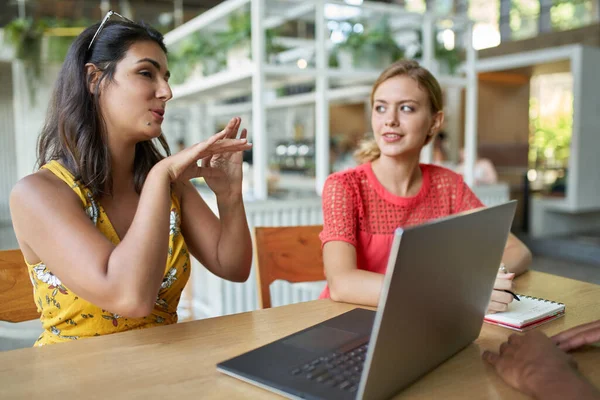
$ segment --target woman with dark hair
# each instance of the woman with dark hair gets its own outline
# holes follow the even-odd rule
[[[177,305],[190,273],[190,253],[214,274],[231,281],[245,281],[249,275],[252,255],[251,241],[241,194],[242,152],[250,148],[244,129],[237,140],[240,118],[234,118],[223,131],[172,156],[161,129],[166,104],[172,95],[168,82],[167,53],[161,34],[150,27],[132,22],[111,11],[102,22],[86,29],[72,44],[60,72],[38,147],[39,170],[21,180],[12,191],[10,203],[15,232],[28,267],[44,331],[36,343],[42,345],[177,322]],[[188,180],[202,176],[217,197],[220,219],[213,214]],[[109,20],[115,14],[120,20]]]
[[[458,174],[442,167],[419,163],[422,148],[435,138],[443,124],[442,91],[438,82],[430,72],[414,61],[403,60],[390,65],[377,79],[371,93],[371,122],[374,139],[363,142],[355,155],[362,164],[355,168],[331,175],[324,184],[323,195],[324,228],[320,236],[323,244],[323,260],[328,284],[321,296],[344,302],[374,306],[378,303],[395,229],[423,223],[434,219],[484,206]],[[511,290],[513,277],[526,271],[531,261],[531,253],[521,241],[511,234],[508,239],[502,260],[504,265],[496,280],[488,312],[504,311],[513,298],[506,290]]]

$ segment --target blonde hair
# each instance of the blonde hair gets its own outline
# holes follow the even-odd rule
[[[415,80],[420,88],[427,92],[430,104],[432,114],[435,114],[442,110],[443,104],[442,90],[436,78],[426,69],[413,60],[401,60],[392,64],[382,72],[374,84],[371,93],[370,98],[371,106],[373,106],[375,92],[380,85],[389,79],[399,76],[407,76]],[[372,139],[361,141],[357,150],[355,151],[354,156],[360,164],[373,161],[380,157],[381,153],[377,143]]]

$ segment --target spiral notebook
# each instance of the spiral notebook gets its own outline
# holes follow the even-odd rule
[[[539,298],[529,296],[519,295],[520,301],[514,301],[509,304],[508,311],[485,315],[484,321],[488,323],[519,331],[524,331],[538,326],[544,323],[551,321],[564,315],[565,309],[565,305],[561,303]]]

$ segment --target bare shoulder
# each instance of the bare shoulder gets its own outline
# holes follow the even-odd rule
[[[31,226],[38,226],[46,220],[53,220],[53,213],[59,214],[60,210],[73,210],[69,212],[83,212],[80,201],[76,194],[61,180],[49,171],[45,170],[40,170],[21,179],[13,188],[10,195],[10,209],[13,226],[21,249],[28,260],[37,259],[27,244]]]
[[[40,170],[21,179],[14,187],[11,192],[10,200],[11,210],[17,210],[23,207],[27,208],[32,204],[38,203],[44,199],[50,200],[54,202],[59,201],[72,201],[77,202],[79,200],[77,196],[63,181],[47,170]]]

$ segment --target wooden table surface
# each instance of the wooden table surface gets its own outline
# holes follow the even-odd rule
[[[21,349],[0,353],[0,397],[8,399],[56,398],[144,399],[148,398],[191,399],[279,398],[276,395],[217,372],[217,363],[353,309],[354,305],[333,302],[329,300],[319,300],[293,305],[142,330],[128,332],[38,348]],[[425,399],[439,398],[498,399],[518,399],[524,397],[504,384],[479,356],[484,349],[496,349],[513,331],[484,323],[480,337],[464,350],[399,394],[396,398]],[[566,303],[566,313],[564,317],[537,328],[550,335],[571,327],[600,318],[600,286],[532,271],[518,278],[516,284],[516,292]],[[583,373],[600,387],[600,348],[590,347],[574,354]]]

